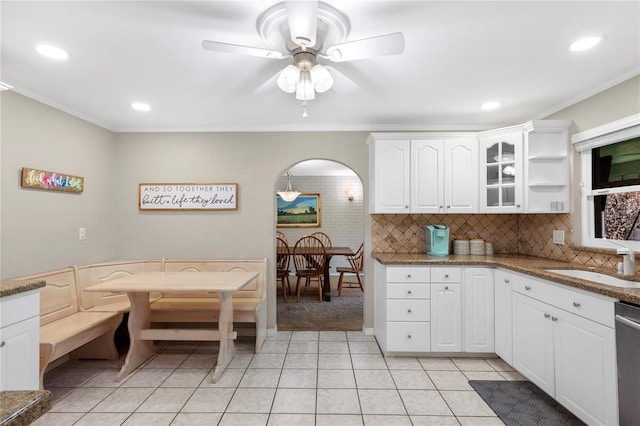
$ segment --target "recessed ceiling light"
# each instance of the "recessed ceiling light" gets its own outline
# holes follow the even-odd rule
[[[131,107],[135,110],[144,112],[152,110],[151,109],[150,105],[147,104],[142,102],[141,102],[133,102],[131,105]]]
[[[69,53],[62,49],[51,45],[40,44],[36,46],[37,52],[46,57],[57,60],[65,60],[69,58]]]
[[[501,105],[502,104],[498,101],[487,101],[481,105],[481,108],[484,110],[493,110],[499,108]]]
[[[571,44],[569,48],[572,51],[577,52],[587,50],[597,45],[603,38],[599,36],[590,36],[578,40]]]

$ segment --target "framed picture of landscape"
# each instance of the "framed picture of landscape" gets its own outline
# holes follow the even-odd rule
[[[277,227],[321,227],[321,204],[320,193],[315,194],[301,194],[293,201],[289,202],[285,201],[279,196],[277,196],[277,207],[276,211],[277,219]]]

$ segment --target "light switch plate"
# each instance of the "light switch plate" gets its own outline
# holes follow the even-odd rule
[[[79,240],[81,240],[81,241],[86,239],[86,228],[82,227],[80,229],[79,227],[79,232],[78,237],[79,235]]]
[[[565,244],[565,232],[562,230],[554,230],[553,233],[553,243],[562,245]]]

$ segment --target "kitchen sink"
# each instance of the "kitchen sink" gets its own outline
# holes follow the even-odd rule
[[[640,282],[621,279],[605,274],[592,271],[568,269],[547,269],[545,271],[567,276],[591,281],[612,286],[626,288],[640,288]]]

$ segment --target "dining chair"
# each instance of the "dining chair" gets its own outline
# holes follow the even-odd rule
[[[288,240],[286,236],[283,232],[279,231],[276,231],[276,237],[281,239],[284,240],[287,245],[288,245]]]
[[[277,280],[281,281],[284,302],[287,303],[287,294],[291,292],[289,278],[290,272],[289,268],[291,251],[285,239],[277,237],[276,239],[277,245],[276,260],[277,258]]]
[[[325,247],[332,247],[332,242],[330,237],[326,233],[318,231],[311,234],[311,236],[313,236],[317,238],[322,242]]]
[[[310,285],[312,281],[317,282],[317,290],[320,302],[322,302],[322,284],[324,272],[324,267],[326,259],[326,252],[325,247],[321,240],[313,236],[304,236],[297,241],[293,249],[293,256],[297,279],[296,286],[297,301],[299,302],[301,291],[316,290],[316,287]],[[303,280],[305,285],[300,285]]]
[[[341,296],[341,292],[344,284],[349,284],[343,287],[346,288],[359,288],[364,292],[361,274],[363,270],[364,258],[363,242],[354,255],[346,257],[350,265],[349,267],[338,267],[336,271],[340,273],[338,284],[338,296]],[[356,281],[344,281],[344,274],[354,274]]]

